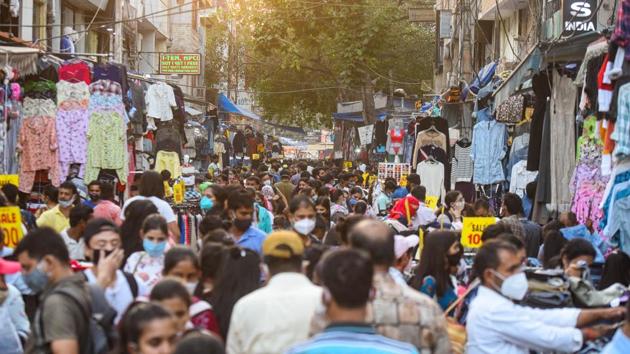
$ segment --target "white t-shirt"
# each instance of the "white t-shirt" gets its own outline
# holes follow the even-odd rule
[[[149,200],[155,205],[158,210],[158,213],[166,219],[167,223],[173,222],[177,222],[177,217],[170,205],[165,201],[157,197],[153,196],[149,197],[141,196],[135,196],[125,201],[122,209],[120,218],[124,221],[125,219],[124,215],[125,211],[129,204],[135,201],[140,200]]]
[[[128,273],[133,274],[142,286],[148,289],[150,289],[161,279],[164,266],[164,254],[158,257],[152,257],[142,250],[131,254],[126,263],[123,270]]]
[[[62,238],[68,249],[70,258],[74,260],[84,260],[84,240],[82,237],[77,241],[68,235],[68,229],[64,229],[60,234]]]

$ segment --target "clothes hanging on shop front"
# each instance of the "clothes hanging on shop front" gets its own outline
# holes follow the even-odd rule
[[[532,116],[530,139],[528,146],[527,162],[527,169],[530,171],[535,171],[539,170],[541,145],[542,141],[543,128],[546,111],[548,104],[548,99],[551,95],[551,90],[549,86],[551,84],[551,80],[546,73],[540,73],[532,78],[532,86],[535,96],[534,112]]]
[[[122,100],[122,93],[121,86],[116,82],[109,80],[98,80],[90,85],[89,89],[91,94],[88,113],[89,119],[87,131],[87,159],[85,176],[84,180],[90,181],[98,179],[100,170],[105,169],[115,170],[121,183],[125,183],[128,175],[128,166],[126,124],[127,117]]]
[[[476,123],[473,129],[473,136],[471,156],[474,163],[473,176],[473,183],[485,185],[501,182],[505,180],[502,164],[502,161],[505,156],[507,149],[507,130],[505,124],[493,120]]]
[[[89,87],[83,80],[75,83],[61,80],[57,84],[57,107],[56,124],[57,138],[59,146],[59,161],[62,179],[68,176],[70,165],[75,164],[80,164],[79,177],[83,178],[85,172],[85,168],[87,152],[87,129],[89,117],[88,112],[90,97]]]
[[[4,169],[3,173],[8,174],[17,174],[19,169],[19,162],[17,150],[17,147],[19,135],[23,121],[22,104],[20,100],[20,85],[12,82],[11,87],[12,94],[5,106],[7,120],[2,123],[6,124],[6,129],[1,130],[4,132],[6,130],[6,134],[4,137],[4,144],[0,144],[4,149],[4,156],[3,156],[0,149],[0,157],[4,158]],[[0,123],[0,127],[4,126]]]
[[[431,159],[420,162],[417,166],[416,170],[420,178],[421,183],[426,189],[427,196],[433,196],[438,197],[442,202],[446,193],[444,185],[444,165],[436,160]]]
[[[386,146],[386,150],[389,155],[399,155],[403,153],[403,147],[404,129],[390,129],[388,132],[388,138]]]
[[[539,171],[527,171],[527,163],[525,160],[521,160],[512,167],[511,174],[510,186],[509,191],[516,194],[523,199],[526,194],[525,190],[527,185],[531,182],[535,181]]]
[[[164,170],[168,170],[171,174],[171,179],[178,179],[181,175],[181,167],[179,155],[175,152],[169,151],[162,151],[162,150],[157,153],[156,157],[155,166],[155,171],[160,172]]]
[[[54,186],[58,187],[60,183],[60,178],[58,158],[58,146],[55,120],[56,114],[56,110],[55,103],[49,99],[34,99],[27,97],[24,101],[23,110],[24,120],[19,135],[19,140],[17,148],[21,155],[19,173],[19,190],[25,193],[30,193],[34,183],[37,171],[47,171],[48,177]]]
[[[149,128],[147,129],[155,130],[157,126],[156,120],[165,122],[173,119],[173,114],[172,107],[176,107],[177,103],[176,104],[173,88],[164,82],[159,81],[149,86],[145,95],[145,100],[147,108],[147,117]]]
[[[451,160],[451,183],[464,182],[469,182],[472,180],[473,170],[473,162],[471,158],[472,146],[471,142],[466,139],[465,140],[461,140],[456,143],[453,148],[453,157]]]
[[[90,69],[88,64],[78,59],[74,59],[69,61],[61,66],[58,70],[58,79],[75,83],[80,82],[84,82],[87,87],[91,82],[91,78]]]

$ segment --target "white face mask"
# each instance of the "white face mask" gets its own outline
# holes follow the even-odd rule
[[[271,186],[272,182],[271,184],[271,180],[266,180],[262,183],[264,184],[262,185]]]
[[[185,286],[187,290],[190,295],[194,295],[193,294],[198,284],[198,282],[187,282],[185,285]]]
[[[315,221],[316,220],[307,218],[298,221],[293,224],[294,229],[300,234],[305,236],[310,234],[313,230],[315,227]]]
[[[527,278],[524,272],[520,272],[512,275],[507,278],[493,270],[491,271],[499,278],[503,280],[500,290],[501,294],[510,299],[519,301],[523,299],[526,294],[528,289],[528,285]]]

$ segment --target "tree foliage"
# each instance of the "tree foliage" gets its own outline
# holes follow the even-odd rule
[[[403,88],[409,93],[421,93],[420,81],[432,79],[434,30],[430,27],[410,23],[407,18],[408,4],[404,1],[382,0],[242,0],[231,3],[227,16],[234,27],[232,33],[241,49],[240,53],[247,86],[255,92],[257,102],[263,108],[266,117],[285,123],[316,126],[329,125],[331,113],[336,111],[336,103],[349,100],[361,100],[365,92],[379,91],[390,92],[389,72],[394,80],[393,88]]]

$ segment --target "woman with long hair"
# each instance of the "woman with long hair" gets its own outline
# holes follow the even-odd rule
[[[201,282],[202,270],[198,255],[187,247],[178,246],[170,249],[165,255],[164,266],[162,274],[165,277],[175,278],[183,283],[189,295],[189,320],[195,328],[202,328],[213,332],[219,334],[218,324],[210,303],[193,296],[199,287],[203,288],[203,282]]]
[[[454,190],[449,192],[445,195],[443,207],[438,209],[437,214],[437,223],[441,224],[445,224],[447,223],[451,225],[451,229],[457,230],[461,230],[462,226],[462,214],[464,210],[465,206],[465,200],[461,192]]]
[[[226,253],[219,277],[213,287],[210,302],[213,308],[218,321],[222,338],[227,338],[233,308],[236,302],[244,296],[257,289],[260,285],[261,279],[260,262],[260,258],[256,252],[251,250],[237,247],[230,247],[225,250]]]
[[[134,253],[128,258],[123,271],[134,275],[141,280],[143,285],[149,288],[153,287],[161,278],[165,260],[165,253],[168,237],[168,232],[166,220],[160,214],[152,214],[147,217],[142,224],[141,233],[143,251],[139,251]]]
[[[164,308],[157,304],[144,302],[135,302],[127,309],[120,322],[118,328],[119,337],[118,344],[118,348],[115,352],[119,354],[139,354],[166,353],[173,353],[177,336],[176,324],[170,312]]]
[[[457,299],[456,291],[452,276],[456,274],[460,260],[463,254],[463,248],[459,241],[459,233],[451,231],[433,231],[426,235],[425,240],[420,259],[420,264],[415,268],[415,273],[410,282],[412,287],[420,291],[437,300],[442,309],[446,309],[451,303]]]
[[[141,232],[142,222],[150,215],[158,213],[157,207],[149,200],[136,200],[128,205],[128,206],[125,210],[125,220],[122,224],[121,231],[122,242],[125,255],[125,262],[131,254],[143,250],[142,243]]]

